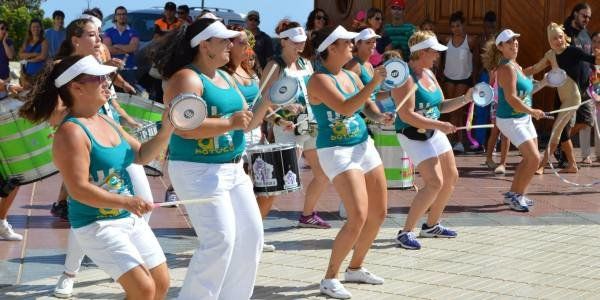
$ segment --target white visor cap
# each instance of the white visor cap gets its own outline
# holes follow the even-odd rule
[[[307,40],[307,36],[303,28],[301,27],[295,27],[284,31],[279,34],[280,39],[281,38],[287,38],[296,43],[299,43],[304,42]]]
[[[433,36],[429,38],[414,45],[410,47],[410,51],[411,53],[415,53],[417,51],[430,48],[437,51],[445,51],[449,48],[441,44],[440,44],[435,36]]]
[[[219,21],[215,21],[195,36],[190,40],[190,46],[193,48],[199,45],[201,41],[207,40],[214,37],[225,39],[233,38],[241,34],[240,32],[227,29],[223,23]]]
[[[366,28],[361,31],[358,34],[354,39],[355,43],[356,42],[364,40],[368,40],[374,38],[380,38],[381,36],[376,34],[374,30],[370,28]]]
[[[82,58],[68,68],[55,79],[54,83],[55,87],[59,88],[63,86],[71,81],[78,76],[82,74],[97,76],[106,75],[117,71],[116,67],[105,65],[100,64],[94,56],[89,55]]]
[[[501,43],[503,43],[508,41],[514,37],[518,37],[521,35],[519,34],[514,32],[510,29],[505,29],[496,37],[495,44],[498,45]]]
[[[100,28],[102,25],[102,21],[96,17],[92,15],[88,14],[83,14],[79,16],[79,19],[84,19],[91,20],[94,24],[96,27]]]
[[[358,34],[359,33],[354,32],[350,32],[346,30],[343,26],[339,25],[319,46],[316,51],[320,53],[326,50],[328,46],[329,46],[335,42],[339,39],[344,39],[351,40],[355,38]]]

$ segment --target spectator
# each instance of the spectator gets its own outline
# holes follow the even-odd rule
[[[190,25],[193,21],[193,20],[189,14],[190,14],[190,9],[188,5],[179,5],[177,9],[177,17],[180,21],[183,24]]]
[[[2,44],[0,47],[0,79],[3,80],[8,79],[10,74],[9,61],[14,58],[15,54],[14,45],[13,47],[13,42],[8,36],[8,22],[0,20],[0,40]]]
[[[57,10],[52,13],[53,24],[53,28],[48,28],[45,32],[45,36],[48,42],[48,58],[54,58],[59,50],[60,46],[65,39],[66,33],[64,26],[64,21],[65,15],[61,10]]]
[[[139,36],[138,32],[127,24],[127,11],[125,7],[120,6],[115,9],[114,16],[114,27],[105,30],[103,42],[108,48],[112,57],[123,60],[125,66],[119,72],[124,79],[131,84],[135,84],[137,82],[136,75],[136,69],[135,52],[138,48],[139,44]]]
[[[404,20],[405,0],[393,0],[390,2],[390,6],[392,17],[392,23],[384,25],[384,34],[390,38],[393,49],[400,49],[402,56],[405,60],[409,58],[410,54],[408,45],[408,41],[411,36],[415,32],[416,28],[413,24],[407,23]]]
[[[38,73],[43,67],[48,55],[48,43],[45,39],[41,19],[33,18],[30,23],[26,39],[19,53],[19,57],[22,61],[25,78],[24,77],[26,83],[31,83],[30,79]],[[28,85],[24,85],[25,88]]]
[[[329,25],[329,17],[324,10],[319,8],[315,8],[314,10],[309,13],[308,18],[306,24],[306,31],[308,39],[305,44],[305,47],[301,56],[311,61],[314,61],[315,52],[312,46],[311,39],[312,33],[325,27]]]
[[[247,28],[254,35],[256,42],[254,49],[253,49],[257,55],[259,63],[260,68],[263,69],[266,65],[267,61],[273,56],[274,50],[272,41],[270,36],[264,32],[260,30],[259,26],[260,22],[260,16],[258,11],[253,10],[247,13],[246,20],[246,24]]]
[[[164,7],[164,14],[161,18],[156,20],[154,24],[155,24],[155,32],[153,37],[153,41],[154,40],[162,36],[166,33],[172,30],[178,29],[182,24],[180,20],[176,16],[176,4],[172,2],[167,2]]]
[[[376,47],[369,59],[369,62],[375,67],[379,66],[383,61],[382,57],[382,53],[386,50],[391,50],[391,46],[387,47],[391,43],[388,37],[383,35],[383,14],[381,10],[377,8],[370,8],[366,14],[366,26],[372,29],[379,36],[376,40]]]

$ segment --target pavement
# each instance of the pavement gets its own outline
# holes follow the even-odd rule
[[[421,239],[423,248],[417,251],[401,249],[394,244],[395,234],[403,225],[411,201],[415,194],[415,190],[389,190],[388,216],[363,266],[386,280],[384,285],[344,284],[356,299],[597,299],[600,291],[600,255],[597,250],[600,246],[600,186],[577,188],[567,185],[549,172],[533,179],[528,195],[536,201],[532,211],[525,213],[512,212],[502,201],[502,194],[510,185],[515,165],[521,158],[511,151],[508,172],[505,176],[496,176],[482,165],[484,159],[481,155],[457,156],[461,178],[443,216],[443,223],[459,232],[457,239]],[[276,201],[272,212],[264,222],[266,242],[277,246],[276,252],[263,253],[252,299],[327,299],[319,293],[318,284],[327,266],[332,242],[343,222],[338,215],[339,198],[331,185],[316,206],[321,215],[334,226],[330,229],[309,229],[296,227],[303,203],[303,192],[287,194]],[[8,221],[26,238],[21,242],[0,241],[0,299],[52,299],[53,287],[62,271],[69,225],[49,215],[50,206],[58,194],[60,175],[21,187]],[[171,278],[170,298],[176,297],[182,284],[188,263],[198,240],[186,217],[185,207],[154,209],[150,223],[167,257]],[[122,299],[124,294],[121,288],[88,259],[78,275],[73,299]],[[570,180],[582,183],[588,183],[600,178],[600,164],[596,163],[591,166],[581,168],[578,175],[564,175]],[[150,181],[156,202],[163,201],[164,192],[169,183],[168,178],[153,177]],[[304,183],[311,179],[310,170],[303,170],[301,175]],[[416,186],[422,186],[421,179],[417,177]]]

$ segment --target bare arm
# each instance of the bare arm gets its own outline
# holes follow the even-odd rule
[[[46,40],[43,40],[41,44],[41,52],[39,53],[32,53],[30,54],[34,54],[27,59],[30,62],[39,62],[44,61],[47,59],[48,53],[48,44]]]
[[[8,44],[8,41],[6,37],[5,37],[2,42],[3,42],[3,46],[5,50],[5,53],[8,59],[11,60],[13,59],[15,55],[15,51],[13,46],[12,44]]]
[[[515,111],[532,115],[537,119],[538,119],[544,116],[544,112],[538,109],[534,109],[526,105],[518,96],[516,86],[517,77],[516,72],[511,66],[507,65],[502,65],[498,67],[497,74],[498,83],[499,87],[504,90],[505,99],[509,104]]]
[[[112,55],[126,54],[126,52],[117,47],[113,46],[111,38],[107,36],[105,36],[102,41],[106,46]]]
[[[544,70],[549,64],[550,66],[550,62],[547,56],[548,56],[548,51],[537,63],[531,66],[524,69],[523,72],[526,76],[534,75]]]
[[[428,118],[416,112],[415,111],[415,94],[411,92],[411,94],[403,105],[398,112],[398,116],[401,120],[410,125],[417,128],[432,129],[437,129],[441,126],[443,122],[442,122]],[[412,78],[408,78],[410,79],[403,85],[401,87],[392,89],[391,93],[395,103],[399,105],[402,100],[407,93],[409,93],[415,84]]]

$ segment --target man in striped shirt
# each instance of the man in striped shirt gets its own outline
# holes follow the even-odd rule
[[[412,24],[404,22],[404,14],[405,4],[404,0],[390,0],[390,6],[392,18],[392,23],[384,25],[384,32],[391,40],[393,48],[401,51],[403,58],[407,61],[410,55],[408,44],[408,41],[412,34],[416,31],[416,27]]]

